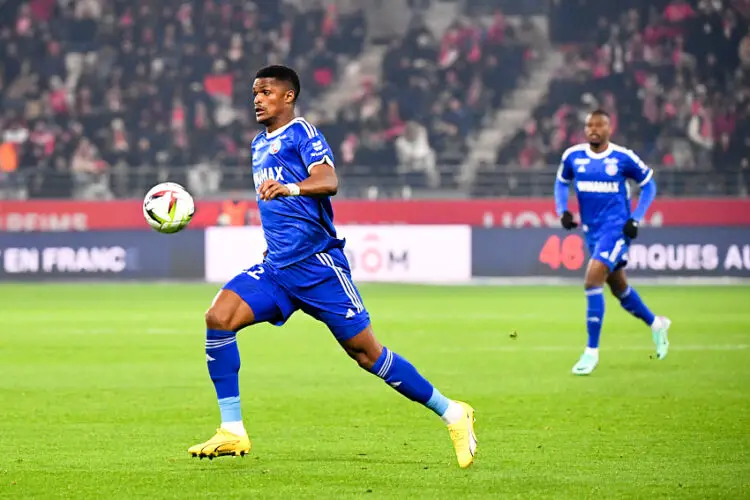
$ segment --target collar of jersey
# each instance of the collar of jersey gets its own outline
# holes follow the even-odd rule
[[[266,133],[266,137],[267,139],[271,139],[283,133],[284,131],[295,123],[300,121],[304,119],[302,117],[298,117],[296,118],[295,118],[285,125],[271,133]]]
[[[586,153],[590,158],[599,160],[607,157],[613,150],[612,143],[609,143],[607,149],[599,153],[592,152],[590,145],[587,145],[585,149]]]

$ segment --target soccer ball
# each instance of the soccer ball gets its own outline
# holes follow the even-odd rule
[[[156,185],[148,191],[143,202],[143,215],[148,224],[155,230],[162,233],[175,233],[186,227],[194,215],[195,209],[194,201],[191,195],[180,184],[169,182],[165,182]]]

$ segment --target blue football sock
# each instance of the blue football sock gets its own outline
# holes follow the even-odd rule
[[[238,376],[240,365],[240,359],[235,332],[207,329],[206,344],[206,358],[209,372],[211,379],[214,384],[220,408],[222,422],[234,422],[242,420],[240,404]]]
[[[644,321],[650,327],[654,322],[655,316],[644,303],[637,292],[630,285],[619,297],[622,307],[636,317]]]
[[[450,400],[444,396],[427,381],[416,369],[412,364],[402,357],[384,347],[380,356],[372,368],[371,371],[408,399],[422,404],[441,416],[445,413],[449,406]]]
[[[604,313],[605,306],[602,287],[596,287],[592,288],[587,288],[585,292],[587,300],[587,326],[588,340],[587,347],[592,348],[598,348]]]

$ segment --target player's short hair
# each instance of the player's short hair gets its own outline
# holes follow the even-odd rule
[[[608,112],[603,109],[599,108],[594,110],[589,114],[593,117],[594,116],[602,116],[608,118],[606,119],[610,119],[610,116]]]
[[[289,83],[295,93],[294,102],[296,102],[299,96],[301,89],[300,81],[299,77],[295,71],[287,66],[279,65],[271,65],[260,69],[256,74],[254,78],[272,78],[282,82]]]

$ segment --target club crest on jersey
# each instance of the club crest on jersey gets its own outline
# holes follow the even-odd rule
[[[616,163],[617,162],[613,163],[608,163],[605,168],[605,171],[608,175],[613,176],[617,175],[618,171],[618,167]]]
[[[269,150],[271,154],[277,154],[281,148],[281,140],[277,138],[273,141],[271,143],[269,147]]]

